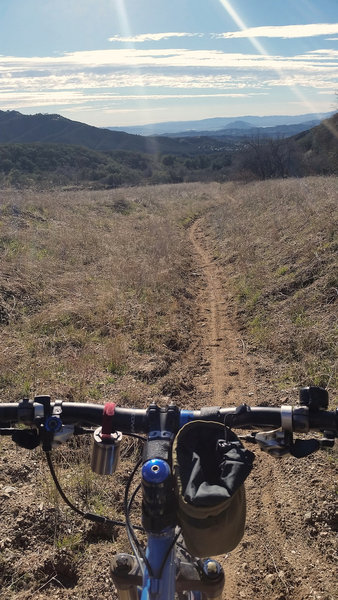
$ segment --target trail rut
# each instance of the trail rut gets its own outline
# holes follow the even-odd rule
[[[246,532],[241,544],[229,556],[220,558],[226,572],[226,586],[223,599],[262,600],[333,600],[338,592],[335,582],[334,567],[337,554],[334,548],[335,528],[328,516],[334,509],[334,468],[329,469],[325,457],[317,455],[301,461],[290,458],[276,460],[257,451],[254,470],[246,482],[247,500],[247,521]],[[258,404],[272,397],[274,391],[269,388],[269,378],[262,376],[261,359],[249,354],[246,350],[245,342],[238,329],[224,278],[224,273],[214,252],[212,242],[204,220],[200,218],[189,228],[189,233],[199,290],[196,302],[197,321],[197,331],[187,359],[194,374],[193,380],[198,406],[211,405],[233,406],[241,403]]]

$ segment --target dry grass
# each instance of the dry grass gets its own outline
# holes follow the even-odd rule
[[[233,189],[227,203],[209,216],[210,233],[216,239],[216,250],[224,266],[226,279],[241,322],[252,350],[263,351],[276,362],[275,380],[280,386],[317,384],[333,388],[336,383],[337,333],[336,312],[337,288],[337,211],[338,179],[320,177],[300,180],[285,180],[251,184]]]
[[[232,296],[250,350],[272,359],[274,386],[298,385],[312,382],[334,386],[334,302],[338,291],[334,274],[337,179],[319,178],[297,181],[268,182],[245,185],[194,184],[140,188],[100,192],[60,191],[43,194],[7,191],[0,194],[0,393],[2,402],[45,392],[65,400],[105,402],[112,399],[124,405],[148,406],[150,399],[162,399],[169,368],[180,365],[180,358],[191,341],[194,318],[194,291],[196,283],[185,228],[200,214],[206,211],[210,237],[215,241],[215,255],[224,269],[224,293]],[[0,597],[21,600],[32,598],[94,598],[112,593],[107,575],[109,557],[114,550],[129,550],[124,530],[85,524],[61,504],[51,483],[39,451],[14,451],[10,440],[2,440],[0,486],[15,486],[8,496],[2,496],[2,537],[0,541]],[[79,450],[71,445],[54,453],[62,485],[73,500],[82,507],[111,517],[124,518],[122,501],[125,482],[139,451],[136,443],[124,443],[124,460],[118,479],[108,485],[89,471],[88,445],[84,442]]]
[[[3,401],[44,390],[74,400],[98,399],[115,393],[116,380],[137,370],[138,364],[145,355],[164,354],[175,346],[180,347],[187,342],[182,319],[186,320],[188,308],[185,296],[189,258],[184,237],[184,225],[219,198],[219,186],[182,185],[100,192],[82,191],[43,193],[3,191],[0,197],[0,323],[1,327],[0,378],[1,397]]]
[[[2,403],[43,392],[66,400],[104,402],[111,399],[123,405],[146,406],[151,399],[161,399],[165,377],[171,365],[179,360],[182,350],[190,343],[194,277],[191,277],[190,251],[186,240],[185,227],[199,214],[223,200],[219,185],[192,184],[98,192],[82,191],[41,193],[4,191],[0,193],[0,393]],[[85,523],[67,509],[57,495],[39,450],[31,452],[15,451],[11,441],[1,440],[2,448],[0,486],[13,485],[12,497],[5,498],[1,511],[4,525],[0,543],[0,567],[1,597],[20,599],[46,597],[58,592],[91,598],[110,593],[111,585],[107,578],[108,558],[116,548],[129,550],[124,530]],[[123,519],[123,495],[126,475],[135,463],[138,452],[135,444],[123,442],[123,466],[113,487],[89,471],[88,441],[78,449],[67,446],[53,453],[62,486],[77,505],[100,514]],[[118,536],[118,546],[113,545]]]
[[[282,385],[298,385],[311,382],[333,387],[335,379],[335,301],[337,297],[337,281],[335,269],[337,178],[310,178],[257,183],[246,185],[188,184],[107,191],[58,191],[46,193],[3,191],[0,197],[0,326],[1,338],[0,361],[0,388],[2,401],[43,391],[72,400],[100,400],[121,396],[126,403],[162,393],[161,379],[189,342],[191,324],[190,255],[183,229],[199,214],[218,204],[222,206],[208,215],[211,235],[215,238],[215,251],[224,266],[226,280],[252,348],[263,350],[281,364],[276,380]]]

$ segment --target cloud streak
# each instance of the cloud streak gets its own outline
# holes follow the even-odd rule
[[[194,101],[203,103],[203,99],[215,101],[227,98],[245,98],[275,93],[276,88],[307,88],[323,95],[333,94],[338,87],[338,51],[331,49],[319,49],[300,55],[289,56],[234,53],[227,53],[216,49],[194,50],[185,49],[133,48],[110,48],[112,49],[65,53],[58,56],[32,57],[0,56],[0,109],[11,108],[26,108],[53,107],[55,111],[71,111],[72,105],[88,110],[102,111],[101,119],[106,110],[128,111],[131,104],[136,111],[135,102],[145,102],[154,107],[179,100],[194,105]]]
[[[245,38],[266,38],[291,39],[334,35],[338,34],[338,23],[314,23],[310,24],[304,24],[273,26],[265,26],[248,28],[243,25],[243,29],[228,32],[207,34],[203,33],[178,32],[146,33],[137,35],[125,36],[115,35],[107,39],[111,42],[134,43],[156,42],[176,38],[203,38],[222,39]],[[328,37],[327,41],[337,41],[338,37]]]
[[[167,32],[165,33],[150,33],[131,36],[123,36],[115,35],[107,39],[111,42],[136,43],[143,43],[149,41],[155,42],[165,40],[172,38],[180,38],[203,37],[205,34],[198,33],[176,32]]]
[[[221,38],[225,39],[230,38],[257,38],[261,37],[268,38],[280,38],[284,39],[299,38],[333,35],[338,34],[338,23],[318,23],[314,24],[293,25],[281,26],[267,26],[247,28],[233,32],[227,32],[219,34],[214,34],[214,38]]]
[[[119,104],[121,100],[125,100],[138,103],[140,101],[154,102],[173,101],[188,99],[242,98],[266,95],[266,92],[225,93],[193,94],[181,94],[177,93],[167,94],[126,94],[106,93],[90,94],[81,91],[63,92],[58,92],[52,95],[46,91],[37,91],[33,93],[25,92],[19,93],[6,93],[2,94],[2,100],[6,103],[7,107],[26,108],[37,106],[49,106],[56,105],[62,107],[66,107],[70,105],[76,105],[80,106],[89,105],[88,103],[95,104],[107,103],[111,107]]]
[[[235,53],[228,53],[217,50],[159,49],[148,49],[140,50],[132,48],[116,49],[72,52],[64,54],[58,57],[28,57],[0,56],[0,72],[8,72],[9,68],[14,76],[16,71],[35,70],[49,70],[66,72],[70,70],[77,71],[102,68],[107,69],[124,67],[130,69],[143,67],[148,68],[181,68],[186,70],[190,68],[213,69],[219,68],[250,69],[254,71],[269,70],[303,70],[316,71],[334,69],[338,72],[338,66],[331,62],[337,55],[337,51],[331,50],[320,50],[310,53],[288,57],[268,55]]]

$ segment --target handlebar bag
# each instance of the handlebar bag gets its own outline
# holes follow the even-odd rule
[[[226,553],[234,549],[243,537],[246,517],[246,504],[244,482],[252,468],[254,454],[244,448],[235,434],[223,425],[217,422],[199,420],[188,423],[180,429],[173,442],[172,454],[173,470],[178,501],[178,519],[186,546],[189,552],[198,557],[207,557]]]

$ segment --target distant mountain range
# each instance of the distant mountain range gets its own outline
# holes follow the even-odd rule
[[[167,123],[142,127],[131,127],[126,131],[104,128],[99,128],[65,118],[57,114],[46,114],[24,115],[17,111],[0,111],[0,143],[26,143],[65,144],[82,146],[100,152],[123,151],[158,154],[192,155],[232,150],[241,146],[247,137],[274,137],[281,138],[296,135],[319,124],[318,116],[311,115],[264,117],[256,117],[250,116],[239,119],[219,118],[180,123]],[[166,136],[156,134],[163,129],[169,130]],[[190,128],[173,133],[173,129],[177,128],[190,127]],[[153,135],[144,135],[151,131]]]
[[[243,121],[238,121],[228,124],[225,128],[214,131],[189,131],[177,133],[167,134],[167,137],[175,138],[180,137],[187,138],[202,137],[207,136],[217,140],[235,138],[242,140],[249,137],[272,138],[284,138],[293,136],[301,132],[306,131],[320,124],[321,121],[317,120],[312,120],[294,124],[259,127],[255,126]]]
[[[0,185],[20,187],[35,186],[43,188],[58,185],[88,185],[96,188],[195,181],[219,181],[261,179],[291,176],[301,177],[306,175],[329,174],[338,174],[338,113],[316,126],[304,131],[304,123],[260,128],[240,120],[230,123],[221,130],[210,132],[212,136],[146,137],[97,128],[69,120],[57,115],[39,115],[26,116],[14,111],[0,112]]]
[[[202,127],[208,125],[209,129],[192,129],[173,133],[168,131],[167,136],[153,135],[149,136],[95,127],[65,118],[57,114],[46,114],[24,115],[16,111],[0,111],[0,144],[24,143],[63,144],[81,146],[99,152],[125,151],[153,155],[195,155],[233,151],[243,146],[248,138],[276,138],[280,139],[297,135],[318,125],[321,121],[311,115],[264,117],[244,117],[240,119],[218,118],[193,122],[152,125],[142,129],[143,132],[165,127],[174,127],[185,125]],[[127,128],[131,131],[140,131],[140,128]],[[287,120],[293,123],[280,123]]]
[[[203,139],[203,143],[197,139],[178,140],[164,137],[147,137],[126,133],[122,131],[113,131],[92,126],[65,118],[57,114],[46,114],[24,115],[16,111],[0,111],[0,143],[52,143],[78,145],[102,152],[122,150],[127,151],[154,154],[173,153],[171,154],[197,153],[208,151],[213,147],[222,147],[224,143]]]
[[[334,112],[317,114],[315,113],[296,115],[254,116],[244,116],[235,118],[231,117],[220,117],[204,119],[196,121],[167,122],[157,123],[142,126],[108,127],[108,129],[116,131],[122,131],[133,134],[140,135],[169,135],[176,134],[176,137],[197,135],[198,136],[202,135],[206,132],[209,134],[226,130],[247,130],[251,127],[260,128],[295,125],[303,123],[310,123],[309,128],[320,123],[320,121],[331,116]]]

